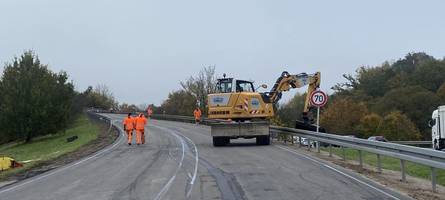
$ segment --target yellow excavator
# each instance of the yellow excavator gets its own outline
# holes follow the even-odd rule
[[[231,78],[226,78],[225,75],[217,81],[217,93],[208,95],[208,117],[213,122],[209,124],[211,127],[211,134],[213,138],[213,146],[223,146],[230,143],[230,139],[245,138],[256,138],[257,145],[266,145],[270,144],[269,126],[270,120],[274,115],[274,106],[281,98],[283,92],[288,91],[293,88],[300,88],[308,84],[307,94],[310,94],[319,88],[320,84],[320,71],[313,74],[302,73],[293,75],[284,70],[270,91],[262,93],[255,91],[259,88],[254,88],[253,82]],[[310,95],[307,95],[303,112],[303,116],[304,122],[297,122],[296,128],[312,130],[314,126],[310,125],[309,121]],[[264,84],[260,87],[267,88]]]

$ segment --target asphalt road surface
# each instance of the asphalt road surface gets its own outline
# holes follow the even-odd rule
[[[252,200],[299,199],[409,199],[403,196],[345,169],[329,165],[318,159],[303,154],[278,144],[267,146],[256,146],[254,140],[232,140],[231,146],[213,148],[209,128],[205,126],[175,122],[150,120],[147,130],[147,144],[139,146],[135,145],[130,146],[126,144],[125,137],[121,136],[116,142],[105,149],[91,156],[66,166],[0,189],[0,200],[33,200],[40,199],[63,200],[109,200],[182,199],[208,199],[239,200],[248,199]],[[121,121],[124,115],[109,115],[121,128]]]

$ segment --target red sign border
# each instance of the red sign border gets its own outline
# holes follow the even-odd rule
[[[311,105],[317,107],[321,107],[325,106],[328,100],[328,98],[327,94],[322,91],[318,90],[317,90],[313,92],[312,92],[310,97],[310,101]],[[314,103],[312,99],[314,98],[312,98],[315,94],[319,93],[323,95],[325,100],[323,104],[318,105]]]

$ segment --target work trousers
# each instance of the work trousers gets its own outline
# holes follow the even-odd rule
[[[136,130],[136,140],[137,144],[144,144],[145,142],[144,133],[144,129],[140,129]]]
[[[127,143],[131,143],[132,141],[133,130],[126,130],[127,136]]]

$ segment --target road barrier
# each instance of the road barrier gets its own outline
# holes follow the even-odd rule
[[[376,154],[377,158],[377,171],[382,173],[381,156],[385,156],[395,158],[400,160],[401,174],[401,180],[406,183],[406,161],[408,161],[430,167],[432,187],[433,192],[437,192],[436,169],[445,169],[445,152],[438,151],[431,149],[422,148],[400,144],[388,142],[371,141],[362,139],[325,133],[318,133],[310,131],[285,127],[271,126],[270,129],[271,135],[277,136],[281,135],[298,137],[299,148],[302,146],[302,138],[306,138],[308,151],[310,150],[312,141],[318,144],[321,143],[329,147],[329,156],[332,156],[332,147],[335,146],[342,148],[343,152],[343,160],[346,160],[344,147],[358,150],[360,168],[363,167],[363,161],[362,152],[364,151]],[[152,118],[162,120],[185,122],[190,123],[195,123],[195,118],[187,116],[165,115],[153,115]],[[203,119],[202,124],[207,124],[215,121],[214,120]],[[316,145],[317,151],[320,152],[320,145]]]
[[[97,120],[100,122],[105,123],[109,125],[107,133],[108,132],[109,134],[113,130],[117,131],[117,133],[120,133],[120,131],[118,127],[113,123],[113,120],[112,120],[108,117],[98,114],[100,112],[88,111],[87,114],[90,118],[90,119]],[[104,113],[106,112],[101,112]]]
[[[426,148],[432,148],[432,141],[390,141],[391,143],[395,143],[405,145],[421,147]]]

